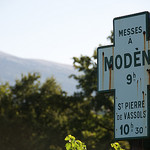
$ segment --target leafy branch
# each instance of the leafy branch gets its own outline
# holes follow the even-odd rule
[[[111,146],[112,147],[116,150],[124,150],[126,149],[122,149],[119,143],[115,142],[116,143],[112,143]]]
[[[65,146],[66,148],[66,150],[87,150],[86,147],[86,145],[79,140],[76,140],[74,136],[70,135],[68,135],[65,139],[65,141],[68,141]]]

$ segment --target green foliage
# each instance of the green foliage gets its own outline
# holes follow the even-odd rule
[[[111,113],[106,112],[101,114],[96,113],[95,107],[91,102],[91,98],[93,101],[96,97],[86,97],[82,94],[76,94],[72,96],[68,96],[63,93],[59,85],[58,85],[53,77],[48,79],[42,84],[39,82],[40,75],[36,73],[32,73],[34,74],[22,75],[21,79],[16,81],[16,82],[12,87],[8,83],[0,85],[0,126],[0,141],[1,149],[4,150],[14,149],[17,150],[21,149],[24,150],[30,149],[43,150],[62,150],[64,143],[63,137],[69,134],[73,134],[86,142],[88,149],[97,149],[100,145],[103,150],[108,146],[111,140],[113,135],[112,129],[112,124],[109,119]],[[100,105],[101,111],[104,111],[102,102]],[[109,110],[110,108],[105,107]],[[10,142],[12,140],[13,144]],[[98,95],[97,98],[98,101]]]
[[[110,36],[107,37],[107,38],[112,44],[114,41],[114,34],[112,30]]]
[[[86,150],[86,145],[79,140],[76,140],[74,136],[70,135],[68,135],[67,137],[66,135],[65,141],[68,141],[65,146],[66,148],[66,150]],[[119,143],[117,142],[113,143],[111,143],[111,147],[115,149],[116,150],[124,150],[126,149],[122,149]]]
[[[99,94],[97,91],[97,66],[96,61],[97,57],[96,49],[92,57],[84,56],[82,56],[79,58],[74,57],[74,68],[78,70],[82,74],[78,75],[71,75],[71,78],[72,77],[78,81],[78,85],[77,88],[81,88],[82,90],[80,97],[82,96],[83,102],[83,106],[85,107],[87,102],[88,107],[85,109],[83,114],[79,116],[80,120],[78,122],[79,128],[73,127],[78,130],[78,134],[77,132],[71,132],[71,134],[77,135],[81,134],[81,138],[83,138],[87,145],[88,149],[99,149],[100,146],[102,150],[103,149],[108,149],[109,147],[110,142],[113,138],[113,106],[114,102],[113,101],[113,97],[112,93],[105,95]],[[77,119],[73,119],[71,125],[75,125],[74,121],[75,122],[77,122]]]
[[[57,145],[57,150],[63,150],[59,146],[64,144],[63,140],[57,144],[57,142],[65,135],[60,135],[63,133],[59,133],[61,129],[60,127],[62,123],[61,122],[63,118],[59,117],[59,112],[61,111],[64,98],[65,97],[61,96],[62,91],[60,87],[56,82],[54,78],[52,77],[48,79],[41,85],[40,80],[40,75],[36,73],[30,74],[26,75],[22,75],[21,79],[16,81],[15,85],[11,86],[7,83],[0,85],[0,123],[1,121],[0,128],[0,139],[1,150],[20,150],[18,149],[26,150],[30,149],[43,150],[41,149],[49,150],[55,147],[51,145]]]
[[[77,88],[81,88],[83,93],[86,97],[91,97],[93,92],[97,90],[97,67],[95,59],[94,61],[96,54],[94,53],[95,55],[91,56],[93,57],[91,58],[87,56],[81,56],[80,58],[74,57],[73,56],[74,63],[73,61],[74,68],[78,70],[80,73],[81,71],[81,75],[78,76],[73,74],[69,77],[73,77],[76,81],[77,80],[79,84],[78,83]]]
[[[68,135],[65,139],[65,141],[68,141],[65,146],[66,148],[66,150],[86,150],[86,145],[79,140],[76,140],[74,136],[70,135]]]
[[[60,86],[56,81],[54,77],[47,79],[44,83],[40,83],[40,75],[37,73],[30,73],[26,75],[22,75],[20,79],[16,80],[15,84],[12,86],[7,83],[0,85],[0,142],[1,150],[44,150],[63,150],[65,144],[64,137],[67,135],[74,135],[79,138],[86,143],[87,149],[94,150],[99,150],[99,148],[102,150],[109,149],[111,141],[113,140],[113,97],[111,93],[106,95],[104,95],[97,93],[97,70],[96,57],[97,53],[95,49],[93,57],[86,56],[82,56],[79,58],[74,57],[74,67],[81,73],[79,76],[75,75],[70,75],[78,81],[78,87],[83,90],[79,93],[75,93],[71,96],[68,96],[66,92],[63,92]],[[77,140],[75,140],[77,145],[81,147],[81,143]]]
[[[88,149],[92,149],[97,150],[100,146],[102,150],[103,149],[108,149],[110,144],[113,139],[114,135],[114,128],[113,126],[114,122],[113,118],[114,112],[113,114],[114,98],[113,93],[101,94],[97,92],[97,52],[95,49],[92,57],[80,55],[82,56],[78,58],[77,57],[73,57],[73,62],[74,68],[80,72],[80,75],[77,75],[73,74],[69,77],[73,77],[76,81],[77,79],[78,83],[77,88],[81,89],[80,97],[82,96],[85,101],[87,102],[90,107],[90,108],[86,109],[84,113],[83,118],[84,121],[81,120],[79,123],[80,124],[80,129],[78,128],[81,134],[81,136],[84,140],[85,141],[88,148]],[[112,44],[113,40],[113,32],[111,32],[111,34],[108,38]],[[79,135],[74,132],[73,135]],[[88,113],[86,115],[86,111],[87,109]],[[83,126],[85,122],[86,126]],[[84,123],[80,123],[81,121]],[[80,117],[81,119],[81,114]]]
[[[112,142],[111,147],[112,147],[116,150],[125,150],[123,149],[122,149],[119,143],[117,142],[113,143]]]

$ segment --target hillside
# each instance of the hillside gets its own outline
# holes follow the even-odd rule
[[[48,61],[32,59],[24,59],[14,56],[1,52],[0,53],[0,82],[4,82],[3,83],[7,81],[11,84],[14,84],[16,79],[20,79],[21,78],[21,74],[26,74],[29,72],[36,72],[40,73],[41,77],[41,82],[45,81],[46,78],[53,76],[56,80],[61,86],[63,90],[67,92],[69,94],[73,94],[75,90],[76,91],[77,91],[76,87],[77,83],[74,79],[67,77],[71,74],[75,74],[77,73],[73,68],[71,65],[60,64],[58,63]]]

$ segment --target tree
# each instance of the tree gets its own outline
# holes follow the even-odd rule
[[[62,90],[60,86],[56,81],[54,77],[49,78],[43,83],[39,83],[40,75],[36,73],[26,75],[22,75],[21,79],[17,80],[13,86],[11,86],[7,83],[0,85],[0,134],[0,142],[1,150],[26,150],[30,149],[43,150],[63,150],[65,145],[64,138],[65,136],[70,134],[82,140],[87,145],[87,149],[94,150],[98,150],[100,146],[102,150],[109,148],[113,138],[113,97],[111,93],[110,94],[102,95],[97,92],[97,67],[96,60],[97,56],[96,49],[92,57],[86,56],[82,56],[79,58],[74,57],[74,67],[81,73],[79,76],[75,75],[70,75],[79,82],[78,87],[82,89],[80,93],[74,93],[74,95],[69,96]]]
[[[63,137],[59,137],[60,125],[59,114],[57,113],[59,110],[58,104],[59,106],[58,100],[60,102],[62,98],[61,95],[62,91],[60,87],[56,82],[54,78],[52,77],[48,79],[41,85],[39,79],[40,79],[40,75],[36,73],[30,74],[26,75],[22,75],[21,79],[16,81],[15,85],[11,86],[7,83],[0,85],[0,123],[1,121],[0,128],[0,142],[1,150],[20,150],[18,149],[26,150],[30,149],[43,150],[41,149],[49,150],[49,147],[53,147],[54,144],[56,144],[56,149],[60,149],[59,144],[59,138],[63,141]]]
[[[73,56],[74,63],[73,61],[74,68],[78,70],[80,73],[81,71],[81,75],[78,76],[73,74],[69,77],[73,77],[76,81],[77,80],[79,84],[78,84],[77,88],[81,88],[83,92],[83,95],[86,97],[91,97],[94,91],[96,91],[97,87],[96,84],[97,86],[97,79],[95,75],[97,74],[97,66],[95,61],[94,60],[96,56],[94,55],[96,54],[94,51],[94,54],[91,58],[87,56],[81,56],[80,58],[74,57]]]
[[[111,33],[107,38],[111,43],[114,43],[114,34],[112,30]]]
[[[113,118],[114,112],[113,114],[114,99],[113,94],[115,93],[100,94],[102,93],[97,92],[97,63],[96,65],[97,59],[97,52],[95,49],[92,57],[80,55],[82,56],[78,58],[77,57],[73,57],[73,62],[74,68],[80,72],[82,73],[80,75],[76,75],[74,74],[69,77],[72,77],[79,82],[78,83],[77,88],[81,88],[82,90],[81,94],[83,98],[91,107],[92,108],[88,109],[89,112],[87,113],[89,117],[83,117],[87,119],[84,122],[88,123],[86,127],[82,127],[84,126],[82,123],[81,128],[82,136],[83,136],[88,148],[96,150],[97,148],[98,150],[100,146],[102,150],[103,149],[108,149],[110,144],[113,140],[114,134],[113,130],[114,132],[113,122],[114,122]],[[111,35],[107,38],[112,44],[113,42],[113,31],[111,31]]]

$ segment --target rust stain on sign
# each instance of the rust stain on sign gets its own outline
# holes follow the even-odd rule
[[[112,80],[111,76],[112,68],[112,64],[109,68],[109,91],[111,88],[111,80]]]
[[[144,97],[144,91],[142,91],[143,98],[143,102],[145,98]]]
[[[150,69],[147,69],[148,75],[149,80],[148,81],[149,86],[150,84]]]

